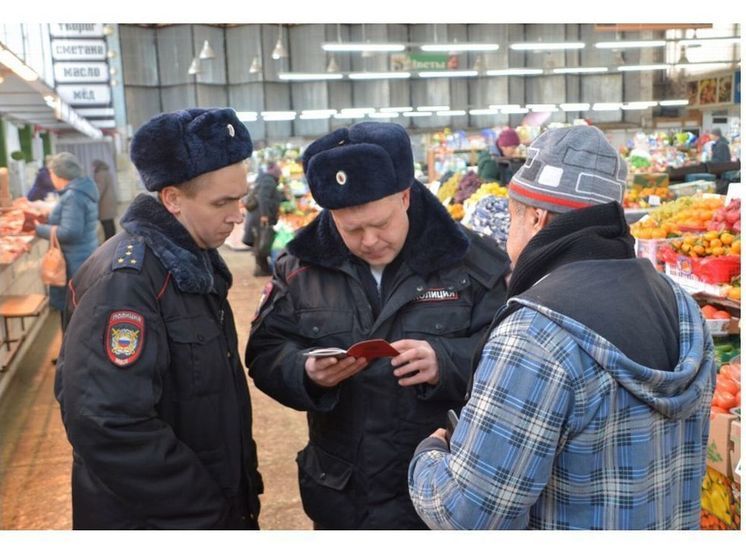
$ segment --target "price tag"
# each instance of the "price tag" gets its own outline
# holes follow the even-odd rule
[[[650,206],[660,206],[661,204],[661,198],[656,195],[652,195],[648,197],[648,202]]]
[[[741,192],[740,194],[741,187],[741,183],[729,183],[728,188],[725,205],[727,206],[734,198],[741,199]]]

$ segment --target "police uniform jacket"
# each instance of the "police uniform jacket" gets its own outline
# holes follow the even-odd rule
[[[257,387],[283,404],[308,413],[309,445],[298,454],[300,492],[306,514],[320,527],[336,529],[406,529],[425,528],[410,503],[407,485],[407,466],[418,443],[439,427],[445,427],[447,410],[463,406],[473,353],[496,311],[504,301],[508,258],[492,240],[479,237],[454,222],[437,199],[416,181],[411,190],[408,238],[396,262],[385,269],[381,299],[377,305],[365,285],[366,266],[348,252],[327,210],[298,234],[278,260],[274,278],[267,285],[247,346],[246,363]],[[362,371],[329,390],[317,386],[305,375],[303,350],[319,347],[348,347],[355,342],[382,337],[390,342],[402,339],[428,340],[437,355],[440,377],[438,385],[399,386],[388,357],[374,360]],[[397,269],[388,278],[389,267]]]
[[[251,407],[246,378],[237,353],[237,338],[231,309],[226,298],[233,278],[216,250],[200,250],[183,227],[153,197],[142,194],[132,204],[121,222],[125,230],[108,241],[88,260],[72,280],[66,308],[67,327],[57,367],[55,390],[73,452],[73,528],[162,529],[256,528],[262,486],[251,429]]]

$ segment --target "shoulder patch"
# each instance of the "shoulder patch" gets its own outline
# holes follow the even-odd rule
[[[145,324],[144,317],[135,311],[125,310],[118,310],[110,313],[106,328],[105,344],[107,356],[112,363],[119,367],[126,367],[136,362],[140,358],[145,340]]]
[[[127,268],[141,271],[145,254],[145,244],[142,239],[130,236],[120,241],[115,251],[112,266],[112,271]]]

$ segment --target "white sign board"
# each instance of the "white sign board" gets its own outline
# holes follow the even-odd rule
[[[116,124],[115,120],[111,119],[109,120],[88,120],[92,125],[100,129],[116,128]]]
[[[108,65],[104,62],[80,63],[70,62],[54,63],[54,73],[56,82],[61,83],[106,83],[109,79],[109,72]]]
[[[103,24],[99,23],[56,23],[54,24],[49,24],[50,35],[54,37],[68,37],[72,38],[79,37],[99,37],[103,36]]]
[[[75,111],[81,116],[88,118],[109,118],[115,116],[115,112],[113,108],[80,108]]]
[[[73,106],[84,105],[105,105],[110,103],[111,99],[111,88],[107,85],[61,85],[56,88],[59,95],[68,103]]]
[[[106,60],[107,48],[104,40],[52,40],[51,43],[53,59],[57,60]]]

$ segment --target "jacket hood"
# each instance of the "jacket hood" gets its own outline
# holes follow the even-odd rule
[[[198,247],[187,230],[152,196],[147,194],[139,194],[130,205],[120,223],[128,233],[142,237],[146,245],[150,248],[166,269],[170,271],[179,289],[184,292],[205,294],[211,292],[214,286],[213,270],[225,278],[229,288],[232,282],[232,276],[225,263],[215,249],[203,250]]]
[[[450,216],[442,204],[417,180],[410,186],[409,230],[402,254],[409,266],[417,273],[424,277],[436,270],[454,265],[463,259],[470,245],[468,237]],[[338,232],[329,210],[323,210],[310,224],[296,234],[295,238],[286,246],[289,253],[304,261],[331,268],[339,267],[351,254]]]
[[[674,290],[680,326],[678,362],[673,370],[662,370],[646,367],[634,361],[621,352],[615,345],[581,323],[536,302],[517,297],[513,300],[540,313],[559,325],[573,337],[575,342],[618,383],[637,398],[666,417],[677,420],[689,417],[697,411],[705,394],[712,392],[715,370],[712,341],[696,302],[669,278],[665,278]]]
[[[94,181],[89,177],[85,176],[74,179],[65,188],[65,190],[69,190],[77,192],[87,197],[93,202],[98,203],[99,199],[99,191]]]

